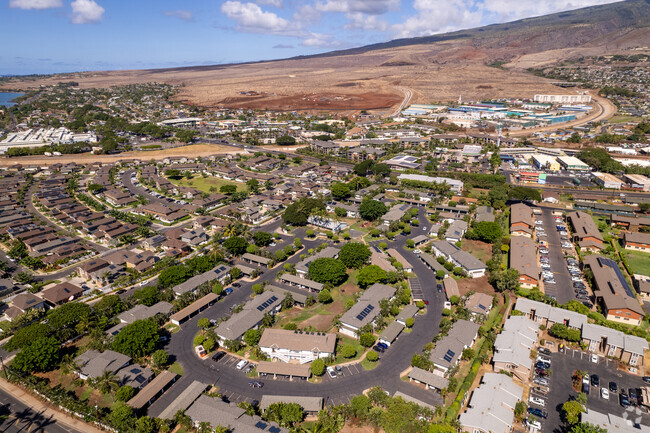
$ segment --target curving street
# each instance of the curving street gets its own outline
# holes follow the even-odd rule
[[[327,405],[348,403],[350,398],[377,384],[392,394],[397,391],[401,391],[418,399],[433,405],[442,403],[439,394],[401,380],[400,373],[409,367],[413,355],[420,352],[425,344],[429,343],[438,332],[445,294],[436,292],[433,284],[424,285],[424,297],[429,303],[426,314],[417,315],[412,333],[403,333],[382,356],[375,370],[366,371],[359,364],[344,368],[344,374],[334,379],[324,375],[321,383],[315,384],[296,379],[292,381],[265,377],[263,389],[249,387],[250,378],[235,368],[230,355],[216,362],[210,359],[201,360],[194,352],[192,342],[198,330],[197,323],[200,318],[215,319],[229,315],[231,305],[246,302],[252,293],[251,287],[255,283],[274,280],[280,267],[267,271],[257,280],[243,284],[219,302],[183,324],[180,331],[172,335],[166,349],[174,360],[180,363],[184,371],[183,377],[154,403],[149,408],[149,416],[158,416],[191,382],[196,380],[217,385],[224,396],[234,402],[259,400],[263,394],[325,397]],[[403,249],[409,237],[401,235],[388,246],[401,250],[410,262],[421,281],[434,282],[434,275],[422,262]],[[306,249],[316,247],[324,241],[302,239]],[[289,259],[288,263],[297,263],[300,259],[298,253]],[[419,216],[424,222],[424,209]],[[415,230],[411,237],[418,234]]]

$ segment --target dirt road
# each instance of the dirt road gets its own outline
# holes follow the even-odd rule
[[[184,146],[164,150],[144,151],[136,151],[113,155],[99,155],[85,154],[65,155],[53,157],[37,156],[13,157],[8,157],[0,158],[0,166],[9,166],[17,164],[28,165],[51,165],[56,163],[65,164],[72,162],[79,164],[86,164],[95,162],[108,163],[112,163],[123,160],[132,160],[136,159],[146,161],[153,159],[160,160],[169,157],[181,157],[183,156],[193,158],[200,156],[205,157],[216,154],[232,154],[247,153],[243,150],[238,150],[232,147],[212,144],[196,144],[192,145]]]

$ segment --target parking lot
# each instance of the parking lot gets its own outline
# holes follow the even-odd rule
[[[535,215],[536,221],[542,221],[541,227],[543,227],[543,233],[547,236],[539,236],[540,231],[537,231],[538,241],[546,241],[548,252],[544,254],[540,250],[540,257],[545,256],[549,258],[550,271],[552,272],[555,283],[544,283],[544,292],[548,295],[553,297],[561,304],[576,299],[576,295],[573,289],[573,284],[572,277],[568,270],[563,248],[561,236],[556,227],[558,224],[555,220],[551,209],[542,209],[542,214]],[[560,224],[566,227],[566,221]],[[569,250],[575,255],[574,249]]]
[[[564,353],[555,352],[548,356],[552,359],[549,391],[547,395],[531,392],[531,395],[540,397],[546,402],[543,408],[529,402],[529,407],[538,407],[548,412],[548,419],[537,419],[541,422],[543,432],[561,432],[562,421],[561,416],[562,405],[571,398],[575,398],[578,393],[572,388],[572,375],[575,370],[586,372],[591,376],[598,375],[600,383],[598,387],[591,387],[587,402],[587,408],[602,413],[610,413],[633,420],[645,425],[650,425],[650,415],[631,406],[626,409],[619,404],[619,394],[621,389],[640,388],[645,385],[641,377],[617,370],[617,362],[603,357],[598,357],[598,363],[592,363],[590,353],[571,349],[567,349]],[[617,393],[610,392],[609,399],[601,398],[601,389],[608,386],[610,381],[616,382],[618,389]]]

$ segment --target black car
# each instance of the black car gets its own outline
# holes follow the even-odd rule
[[[649,383],[650,383],[650,376],[644,376],[643,379],[644,382]]]
[[[534,416],[546,419],[548,415],[548,413],[538,408],[528,408],[528,412]]]
[[[636,390],[633,388],[629,388],[629,403],[634,406],[636,406],[638,398],[637,395]]]
[[[379,353],[382,353],[386,350],[383,347],[376,345],[374,347],[373,345],[373,350],[374,350]]]
[[[590,309],[594,306],[593,305],[591,302],[587,301],[582,301],[582,304],[586,306],[586,307]]]
[[[591,375],[591,385],[594,387],[598,387],[599,385],[599,376],[595,374]]]
[[[538,349],[538,353],[546,355],[551,355],[551,351],[548,349],[544,347],[539,347]]]
[[[535,368],[543,369],[545,370],[549,368],[550,368],[550,364],[542,361],[538,361],[535,365]]]
[[[609,384],[609,391],[613,393],[616,393],[617,391],[617,386],[616,382],[612,381],[610,381]]]
[[[241,284],[239,283],[233,283],[232,286],[235,287],[241,287]]]
[[[218,351],[212,356],[212,360],[217,361],[221,359],[226,353],[223,351]]]
[[[442,293],[443,292],[443,288],[441,284],[437,284],[437,291],[438,293]]]
[[[620,396],[619,394],[619,399],[620,405],[626,408],[630,406],[630,403],[628,398],[627,395],[621,392]]]

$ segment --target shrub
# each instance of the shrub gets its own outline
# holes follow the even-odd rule
[[[315,376],[320,376],[324,374],[325,368],[325,364],[323,360],[319,358],[312,361],[310,368],[311,373]]]
[[[407,328],[412,328],[414,324],[414,318],[412,317],[410,317],[406,319],[405,322]]]
[[[344,344],[341,350],[341,355],[345,358],[352,358],[356,356],[357,352],[355,347],[351,344]]]
[[[378,354],[374,351],[367,352],[366,359],[371,362],[376,362],[379,358]]]

